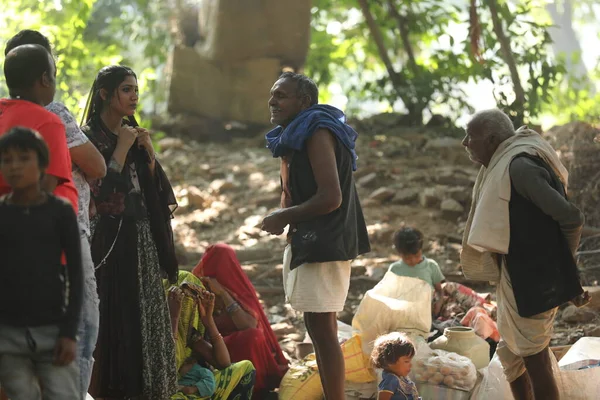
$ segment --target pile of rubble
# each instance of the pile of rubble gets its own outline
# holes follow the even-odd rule
[[[569,171],[569,192],[572,199],[584,213],[586,217],[586,225],[600,227],[600,144],[595,143],[594,139],[600,135],[600,129],[583,122],[574,122],[551,129],[548,133],[548,138],[558,151],[563,162]],[[582,240],[579,258],[583,281],[587,284],[597,285],[600,272],[600,235],[595,235]]]

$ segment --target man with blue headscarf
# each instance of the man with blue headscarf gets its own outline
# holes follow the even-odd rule
[[[370,251],[368,235],[353,176],[357,158],[355,150],[356,133],[345,121],[345,113],[331,106],[318,104],[318,90],[316,84],[306,76],[288,72],[280,76],[272,88],[269,103],[271,122],[278,126],[265,136],[273,156],[281,159],[281,180],[282,190],[281,207],[264,218],[261,229],[275,235],[281,235],[289,224],[288,243],[284,253],[284,287],[287,299],[295,310],[302,311],[308,332],[314,345],[326,400],[344,400],[344,359],[338,342],[336,313],[343,310],[349,287],[351,261],[359,255]]]

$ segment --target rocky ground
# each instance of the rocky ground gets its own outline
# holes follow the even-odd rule
[[[392,247],[392,233],[405,224],[417,227],[426,234],[427,256],[437,260],[448,280],[465,282],[458,265],[461,237],[470,201],[471,189],[478,170],[469,160],[460,143],[461,137],[444,128],[403,128],[398,123],[400,117],[391,113],[354,123],[360,134],[357,146],[359,168],[355,175],[367,222],[373,251],[353,262],[351,288],[345,311],[339,314],[340,320],[349,323],[365,291],[373,287],[383,275],[389,263],[397,258]],[[296,341],[303,341],[304,335],[301,320],[284,302],[281,280],[281,260],[285,237],[274,237],[259,231],[262,217],[278,206],[280,195],[278,163],[264,147],[263,135],[251,135],[245,138],[235,138],[225,141],[199,142],[181,137],[167,137],[160,141],[161,158],[174,186],[179,203],[174,226],[179,257],[183,268],[191,268],[197,263],[206,247],[214,242],[226,242],[235,248],[246,272],[251,278],[288,353],[293,356]],[[592,310],[575,310],[565,309],[557,323],[557,333],[553,344],[567,344],[586,334],[600,335],[599,330],[591,328],[598,315]],[[489,291],[488,287],[466,282],[476,290]],[[596,279],[593,270],[585,276],[591,285]]]

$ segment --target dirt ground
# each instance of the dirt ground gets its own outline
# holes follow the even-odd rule
[[[357,143],[358,167],[355,176],[367,223],[373,251],[353,261],[350,292],[345,311],[339,314],[339,320],[349,323],[364,293],[378,282],[391,262],[398,259],[391,244],[393,233],[403,225],[411,225],[421,230],[426,236],[426,255],[438,262],[448,280],[464,283],[477,290],[486,292],[494,289],[476,282],[466,282],[459,269],[459,255],[461,239],[471,198],[471,189],[479,169],[469,159],[460,142],[460,135],[445,128],[404,128],[398,125],[398,115],[386,114],[353,123],[360,135]],[[260,231],[261,218],[278,206],[280,196],[279,163],[264,146],[263,135],[258,133],[249,137],[207,142],[169,136],[160,141],[160,157],[174,186],[179,205],[173,224],[181,267],[189,270],[198,262],[205,248],[212,243],[225,242],[234,247],[243,266],[259,293],[271,320],[283,340],[282,345],[293,356],[294,342],[305,338],[301,318],[285,305],[281,280],[281,257],[285,245],[284,236],[274,237]],[[574,327],[560,320],[557,324],[557,335],[553,344],[566,344],[585,334],[582,326]]]

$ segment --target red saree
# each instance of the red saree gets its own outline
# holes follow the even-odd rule
[[[282,352],[278,342],[256,294],[254,287],[242,269],[234,250],[226,244],[219,244],[208,247],[198,265],[193,269],[192,273],[199,278],[204,276],[214,278],[219,282],[240,305],[247,312],[257,320],[257,328],[238,331],[230,317],[225,313],[215,317],[215,321],[219,330],[223,336],[231,357],[231,362],[238,362],[244,360],[249,360],[253,363],[256,370],[256,378],[254,398],[261,398],[265,391],[277,388],[288,367],[288,363]]]

